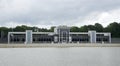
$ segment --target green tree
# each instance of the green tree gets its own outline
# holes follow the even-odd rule
[[[54,30],[55,26],[52,26],[49,30],[50,32],[54,32]]]
[[[94,27],[95,25],[95,30],[98,32],[103,32],[103,26],[101,24],[97,23],[95,23]]]
[[[87,27],[89,32],[89,30],[96,30],[96,27],[93,25],[88,25]]]
[[[7,37],[8,33],[8,28],[6,27],[0,27],[0,34],[1,38],[3,38]]]
[[[78,27],[74,26],[73,25],[70,29],[71,32],[79,32],[80,31]]]
[[[88,32],[88,27],[89,26],[85,25],[83,26],[82,26],[79,28],[80,32]]]
[[[116,22],[109,24],[105,29],[104,31],[109,32],[111,32],[113,38],[114,37],[120,37],[120,24]]]

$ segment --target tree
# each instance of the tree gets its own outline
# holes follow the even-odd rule
[[[103,26],[101,24],[97,23],[95,23],[94,27],[95,25],[95,30],[98,32],[102,32],[103,30]]]
[[[119,24],[116,22],[109,24],[105,29],[106,32],[111,32],[113,38],[114,37],[120,37],[120,24]]]
[[[88,26],[88,31],[91,30],[96,30],[96,27],[93,25],[88,25],[87,28]]]
[[[80,32],[88,32],[88,27],[89,26],[85,25],[79,28]]]
[[[50,32],[54,32],[54,30],[55,26],[52,26],[49,30]]]
[[[74,26],[73,25],[70,29],[71,32],[79,32],[80,31],[78,27]]]
[[[0,34],[1,38],[3,38],[7,37],[8,32],[8,28],[6,27],[0,27]]]

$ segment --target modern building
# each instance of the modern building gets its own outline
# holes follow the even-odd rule
[[[111,43],[111,33],[103,33],[94,31],[82,32],[70,32],[70,27],[64,26],[59,26],[55,28],[54,31],[55,32],[32,32],[32,30],[26,30],[26,32],[9,32],[8,35],[8,43],[23,43],[27,44],[34,43],[103,43],[101,42],[107,43]]]

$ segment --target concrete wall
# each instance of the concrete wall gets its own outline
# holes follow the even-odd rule
[[[5,38],[0,38],[0,43],[7,43],[7,40],[9,39]]]
[[[111,41],[111,43],[120,43],[120,38],[112,38]]]

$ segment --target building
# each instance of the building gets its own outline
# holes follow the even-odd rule
[[[101,42],[107,43],[111,43],[111,33],[103,33],[94,31],[82,32],[70,32],[70,27],[64,26],[59,26],[55,28],[54,31],[55,32],[32,32],[32,30],[26,30],[26,32],[9,32],[8,35],[8,43],[23,43],[27,44],[34,43],[103,43]]]

